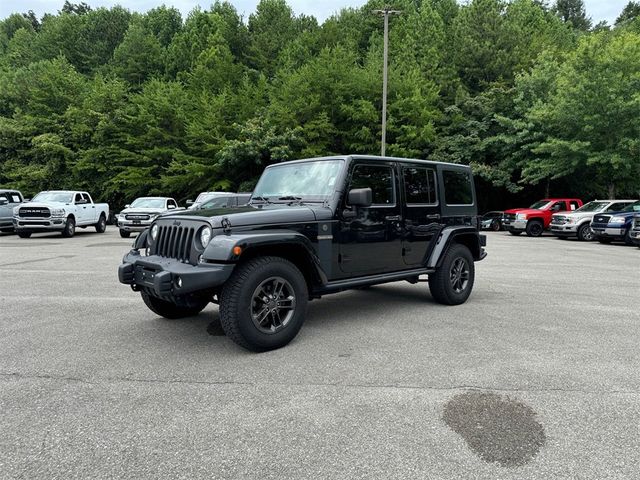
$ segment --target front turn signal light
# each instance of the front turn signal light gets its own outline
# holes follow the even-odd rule
[[[242,249],[240,246],[235,246],[232,251],[232,252],[234,255],[235,256],[240,256],[243,250]]]

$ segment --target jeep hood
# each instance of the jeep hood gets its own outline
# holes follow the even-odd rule
[[[329,220],[333,217],[331,210],[327,207],[304,205],[270,204],[260,204],[234,208],[222,208],[191,210],[184,210],[176,213],[166,214],[160,217],[164,220],[182,218],[186,219],[200,218],[209,220],[214,226],[218,226],[223,218],[227,218],[232,227],[258,225],[281,224],[308,222],[320,220]]]

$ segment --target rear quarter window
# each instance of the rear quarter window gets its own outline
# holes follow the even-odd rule
[[[461,170],[443,170],[442,174],[443,176],[444,191],[445,203],[448,205],[473,205],[472,178],[470,172]]]

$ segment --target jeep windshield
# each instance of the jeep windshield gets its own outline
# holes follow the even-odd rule
[[[266,201],[272,203],[297,201],[308,202],[323,202],[329,199],[335,190],[336,183],[344,163],[342,160],[326,160],[324,161],[313,161],[290,164],[284,164],[272,166],[266,169],[260,179],[252,195],[252,201]]]
[[[597,212],[602,211],[608,204],[609,206],[609,202],[595,201],[591,201],[576,210],[576,212]]]
[[[32,200],[33,202],[56,203],[73,203],[73,194],[69,192],[41,192],[36,195]]]

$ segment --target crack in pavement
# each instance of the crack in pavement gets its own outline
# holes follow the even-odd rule
[[[448,391],[468,390],[490,392],[498,392],[551,393],[555,392],[593,394],[623,394],[640,395],[640,390],[597,390],[557,388],[524,388],[494,387],[466,384],[440,387],[432,386],[389,384],[372,384],[317,382],[298,383],[294,382],[257,382],[228,380],[212,381],[207,380],[155,379],[128,377],[106,377],[93,381],[78,377],[44,374],[24,374],[17,372],[0,372],[0,378],[34,379],[75,382],[91,385],[97,385],[116,382],[135,383],[165,384],[206,385],[217,386],[215,385],[268,386],[291,387],[339,387],[359,389],[386,389],[409,390]]]
[[[0,264],[0,267],[4,267],[20,265],[25,264],[42,262],[50,260],[63,259],[67,259],[75,257],[77,255],[57,255],[59,256],[37,259],[27,260],[18,262],[10,263]]]

